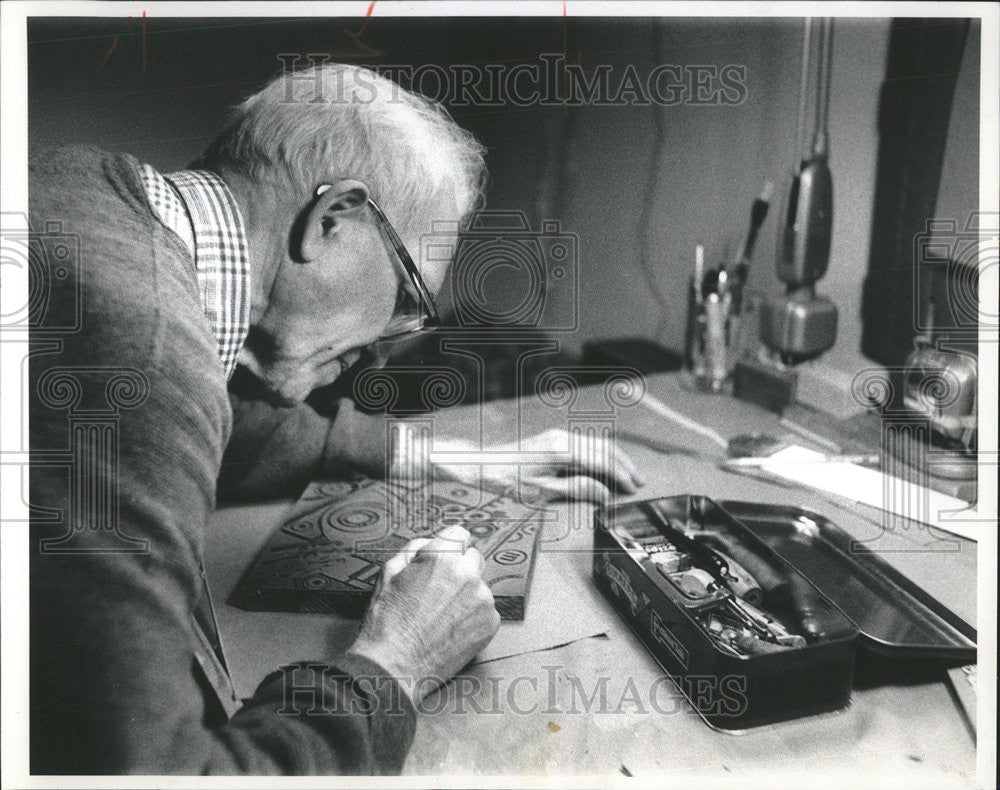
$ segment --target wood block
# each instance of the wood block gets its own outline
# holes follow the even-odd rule
[[[368,604],[384,563],[413,538],[432,537],[450,525],[462,525],[472,534],[472,543],[485,557],[484,581],[491,587],[501,619],[522,620],[541,524],[540,509],[520,503],[506,494],[448,481],[414,486],[359,477],[349,481],[322,481],[311,483],[256,558],[232,594],[229,603],[240,608],[258,611],[313,612],[359,616]]]

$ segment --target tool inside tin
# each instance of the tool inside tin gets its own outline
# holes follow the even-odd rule
[[[616,531],[649,575],[666,581],[675,598],[691,612],[720,650],[733,655],[748,656],[800,648],[823,637],[823,631],[808,582],[776,568],[764,558],[756,555],[733,535],[707,530],[687,530],[650,501],[645,520],[618,527]]]

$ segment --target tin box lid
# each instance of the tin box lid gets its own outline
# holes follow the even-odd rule
[[[723,501],[718,504],[800,572],[857,627],[867,648],[876,653],[901,657],[946,659],[968,664],[976,660],[976,633],[975,629],[874,553],[858,550],[857,541],[822,515],[803,508],[736,501]]]

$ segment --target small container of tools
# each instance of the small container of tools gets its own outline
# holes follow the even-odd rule
[[[850,538],[820,515],[802,509],[734,502],[721,506],[702,496],[687,495],[601,508],[595,513],[594,581],[701,716],[712,728],[734,731],[844,708],[849,704],[859,647],[892,657],[911,656],[959,664],[975,661],[975,631],[874,555],[852,555]]]

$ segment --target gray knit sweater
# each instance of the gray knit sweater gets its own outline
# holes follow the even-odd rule
[[[300,670],[294,677],[295,695],[286,694],[286,674],[271,676],[232,718],[224,710],[225,684],[192,616],[203,594],[200,572],[204,527],[214,507],[217,480],[233,421],[223,371],[198,295],[194,264],[183,243],[157,220],[146,200],[135,159],[88,148],[53,151],[32,160],[29,183],[35,264],[32,271],[34,344],[30,367],[31,508],[30,690],[31,770],[38,773],[392,773],[400,770],[416,726],[413,708],[394,682],[366,682],[364,676],[380,674],[379,666],[351,653],[325,669]],[[286,458],[274,487],[282,488],[344,461],[332,448],[342,437],[346,455],[367,453],[356,438],[364,433],[348,414],[339,427],[304,408],[283,413],[254,406],[242,427],[267,431],[245,463],[231,459],[233,487],[267,487],[267,455]]]

